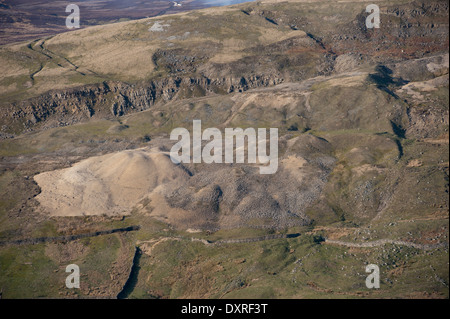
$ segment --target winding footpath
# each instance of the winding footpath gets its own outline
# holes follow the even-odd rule
[[[448,248],[448,243],[444,242],[433,244],[420,244],[404,241],[399,240],[383,239],[378,240],[369,242],[358,243],[354,242],[347,242],[336,240],[325,239],[324,243],[337,245],[349,247],[361,248],[365,248],[381,246],[387,244],[391,244],[419,249],[422,250],[429,250],[441,248]]]
[[[35,244],[51,242],[66,242],[88,237],[93,237],[123,232],[136,231],[140,230],[140,226],[131,226],[127,227],[81,234],[62,236],[50,237],[30,238],[6,241],[0,241],[0,246],[9,245],[18,245]],[[209,246],[215,246],[229,244],[249,243],[270,240],[296,238],[300,236],[300,233],[292,233],[290,234],[275,234],[263,236],[247,238],[227,239],[212,241],[195,237],[190,238],[181,236],[169,237],[163,237],[156,241],[139,241],[138,246],[145,243],[154,245],[166,240],[187,240],[199,242]],[[347,242],[338,240],[326,239],[321,243],[356,248],[369,248],[376,247],[388,244],[392,244],[402,246],[423,250],[429,250],[441,248],[448,248],[449,244],[446,242],[442,242],[434,244],[420,244],[401,240],[383,239],[367,242]]]

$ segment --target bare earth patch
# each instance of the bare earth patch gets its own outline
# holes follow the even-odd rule
[[[90,158],[80,162],[69,168],[39,174],[34,178],[43,191],[37,196],[38,202],[54,216],[106,215],[110,216],[119,214],[126,215],[130,213],[130,209],[157,186],[169,181],[179,178],[186,174],[182,169],[175,166],[167,155],[144,149],[125,151]]]

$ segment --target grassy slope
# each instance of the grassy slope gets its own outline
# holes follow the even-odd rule
[[[357,297],[422,296],[425,291],[435,297],[448,295],[448,291],[436,278],[446,281],[446,252],[442,250],[430,253],[403,247],[398,254],[393,246],[364,249],[352,249],[314,244],[310,234],[298,239],[282,240],[249,244],[225,245],[218,248],[205,247],[201,244],[182,241],[162,243],[153,252],[151,257],[144,255],[141,259],[141,267],[138,284],[130,297],[237,297],[271,298],[276,297],[327,297],[350,298]],[[318,231],[328,237],[338,230],[345,230],[341,240],[358,242],[385,238],[413,240],[421,242],[436,236],[432,232],[448,233],[448,220],[439,205],[446,205],[444,176],[436,168],[440,161],[448,162],[448,154],[439,147],[413,140],[405,144],[403,157],[399,160],[395,136],[391,133],[379,134],[384,130],[382,125],[378,131],[347,129],[290,133],[293,137],[300,134],[313,134],[324,138],[332,143],[338,162],[324,191],[327,204],[332,210],[323,209],[321,202],[310,208],[308,215],[316,220],[315,226],[327,225],[333,228]],[[161,120],[160,110],[153,110],[124,117],[121,121],[97,121],[25,135],[18,140],[1,142],[3,155],[42,154],[63,149],[77,155],[77,147],[88,145],[93,148],[98,141],[131,140],[139,136],[167,133],[183,119],[174,120],[181,105],[194,105],[192,116],[214,126],[217,122],[209,122],[204,105],[221,105],[216,97],[196,98],[183,102],[173,102],[174,115],[170,104],[164,106],[164,118],[170,119],[162,127],[148,126],[149,121]],[[145,226],[136,236],[140,240],[178,235],[176,231],[168,232],[162,231],[163,225],[157,227],[139,214],[117,224],[140,224]],[[371,262],[383,265],[382,291],[369,291],[364,288],[364,265]],[[20,262],[9,257],[10,248],[2,248],[2,258],[5,262],[2,286],[7,287],[22,287],[22,282],[9,275],[15,273]],[[212,235],[180,233],[184,236],[203,238],[210,240],[259,236],[267,232],[243,229],[216,233]],[[88,276],[99,276],[95,260],[102,260],[105,270],[112,266],[113,245],[105,252],[98,251],[92,258],[83,258]],[[64,263],[56,264],[44,254],[45,249],[41,246],[31,257],[38,273],[48,268],[60,270]],[[393,183],[400,183],[400,189],[394,193],[395,200],[374,221],[383,191]],[[283,111],[272,116],[273,124],[285,130]],[[2,182],[10,187],[6,192],[12,194],[14,175],[3,173]],[[406,167],[411,159],[415,159],[419,149],[422,153],[422,167]],[[360,186],[375,180],[374,188],[365,195],[360,193]],[[18,224],[9,224],[2,232],[3,237],[9,237]],[[420,203],[415,201],[418,193],[423,192],[425,185],[432,187]],[[17,204],[2,201],[3,216]],[[366,165],[382,170],[357,174]],[[219,121],[227,117],[219,112],[214,118]],[[46,230],[49,225],[42,222],[38,229]],[[300,257],[303,265],[297,268],[295,262]],[[408,182],[407,179],[422,180],[419,184]],[[125,123],[127,128],[120,130],[113,129]],[[58,290],[52,290],[44,293],[54,296]],[[104,222],[105,229],[112,227],[111,222]],[[37,292],[29,292],[32,297],[40,296]],[[44,231],[34,235],[55,234]],[[108,280],[94,277],[93,282]],[[237,263],[240,258],[246,258],[245,263]],[[236,119],[234,125],[245,124]],[[82,243],[89,248],[94,243]],[[249,112],[257,106],[248,106]],[[25,247],[24,253],[34,247]],[[435,219],[429,218],[439,211]],[[400,190],[404,183],[407,190]],[[302,234],[309,229],[300,229]],[[49,221],[50,227],[56,221]]]
[[[399,159],[398,141],[388,121],[382,118],[384,107],[390,108],[396,101],[366,81],[355,86],[320,80],[312,89],[310,104],[316,112],[307,122],[301,122],[294,113],[301,107],[272,109],[269,102],[250,104],[245,111],[253,116],[237,116],[229,123],[234,126],[274,126],[293,137],[302,133],[302,128],[313,128],[308,133],[327,139],[334,147],[337,164],[324,191],[324,199],[311,208],[307,215],[315,219],[314,228],[290,230],[332,236],[340,232],[341,240],[360,241],[384,238],[405,239],[428,242],[439,234],[448,234],[448,176],[444,167],[448,162],[448,144],[438,145],[413,139],[401,139],[403,154]],[[414,249],[389,246],[369,249],[354,249],[316,244],[310,234],[294,239],[224,246],[212,248],[196,242],[170,241],[159,244],[150,257],[142,256],[138,283],[131,297],[184,297],[265,298],[288,297],[300,298],[323,297],[448,297],[448,250],[425,252]],[[190,48],[208,46],[212,51],[211,61],[234,61],[250,53],[248,49],[260,44],[269,44],[304,32],[276,26],[257,16],[247,16],[238,9],[222,8],[215,12],[210,9],[166,17],[101,26],[59,35],[44,41],[44,46],[50,53],[38,48],[42,42],[5,46],[0,49],[2,69],[0,83],[3,102],[41,94],[50,88],[64,88],[111,79],[133,82],[167,74],[155,71],[151,56],[158,48],[166,48],[168,36],[179,37],[169,41],[176,46]],[[75,156],[83,147],[101,153],[99,145],[117,140],[145,145],[142,138],[168,132],[187,120],[179,113],[180,107],[190,108],[189,120],[201,117],[205,126],[218,126],[228,118],[232,102],[229,96],[213,96],[173,102],[150,111],[124,117],[118,121],[96,121],[24,135],[16,139],[0,141],[0,156],[13,157],[63,153]],[[58,250],[51,245],[0,247],[0,287],[4,288],[4,297],[58,297],[61,291],[65,297],[66,290],[63,286],[65,264],[82,263],[82,282],[92,285],[77,293],[86,297],[89,288],[102,287],[108,296],[108,283],[114,280],[108,274],[116,262],[130,261],[118,253],[123,244],[118,234],[79,242],[78,252],[64,258],[64,249]],[[35,175],[37,170],[20,168],[2,171],[0,177],[0,235],[2,239],[17,238],[17,231],[36,217],[12,217],[28,200],[24,175]],[[210,236],[163,230],[168,226],[136,214],[122,221],[102,220],[91,227],[104,229],[142,223],[143,230],[124,239],[130,254],[136,241],[178,235],[215,239],[259,236],[266,231],[242,229],[218,232]],[[332,20],[337,4],[301,4],[292,8],[289,3],[269,4],[269,9],[283,9],[293,15],[325,16]],[[65,232],[65,220],[37,220],[32,233],[23,232],[23,236],[52,236]],[[364,285],[366,263],[382,265],[382,290],[369,292]],[[335,26],[328,19],[311,19],[317,23],[308,28],[326,34]],[[339,5],[339,13],[352,18],[362,10],[351,3]],[[170,33],[147,32],[155,20],[170,25]],[[366,106],[352,121],[347,121],[345,115],[356,105]],[[395,186],[396,191],[388,206],[383,209],[384,196]],[[130,47],[134,48],[133,63],[122,63]],[[418,158],[423,164],[417,167],[408,167],[409,162]],[[299,124],[299,132],[286,132],[291,124]],[[365,164],[371,168],[362,175],[358,174]],[[376,115],[368,111],[376,107],[382,108]],[[208,106],[214,106],[214,113],[211,117]],[[438,91],[448,101],[448,93]],[[299,98],[296,102],[301,106],[305,101]],[[128,125],[126,129],[116,129],[123,124]],[[234,28],[235,23],[244,26],[238,29]],[[84,219],[74,223],[84,225]],[[207,27],[214,22],[216,28]]]

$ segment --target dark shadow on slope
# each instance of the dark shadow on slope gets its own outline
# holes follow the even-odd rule
[[[278,23],[272,19],[267,17],[264,17],[266,21],[267,21],[275,25],[278,25]]]
[[[391,125],[393,131],[396,136],[397,137],[393,139],[397,146],[399,154],[397,159],[401,159],[404,153],[403,151],[402,140],[403,139],[405,139],[406,130],[400,125],[392,121],[390,121]]]
[[[400,160],[404,154],[403,149],[403,147],[400,140],[398,139],[394,139],[395,142],[397,146],[399,154],[398,156],[398,160]]]
[[[406,129],[405,129],[400,125],[392,121],[390,121],[392,129],[393,129],[394,134],[400,138],[405,138]]]
[[[376,68],[376,73],[369,74],[369,80],[377,85],[377,88],[387,93],[397,99],[400,98],[390,89],[393,87],[399,87],[404,85],[409,82],[401,78],[396,78],[392,76],[393,73],[391,69],[383,65],[378,65]]]
[[[140,260],[142,253],[141,251],[137,246],[136,249],[130,274],[121,292],[117,295],[117,299],[125,299],[129,297],[135,288],[138,280],[138,276],[140,268]]]

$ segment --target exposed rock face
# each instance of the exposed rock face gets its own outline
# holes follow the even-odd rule
[[[65,90],[52,91],[42,96],[6,106],[1,116],[0,121],[3,125],[2,129],[3,133],[11,133],[12,123],[18,123],[25,131],[30,129],[40,122],[46,128],[73,124],[93,117],[98,118],[108,118],[114,116],[120,116],[134,112],[148,109],[157,102],[166,102],[176,98],[180,98],[216,92],[221,93],[230,93],[236,91],[243,91],[253,88],[270,86],[282,83],[284,79],[268,76],[252,76],[252,77],[209,79],[205,77],[197,78],[183,78],[175,77],[138,85],[132,85],[119,82],[106,83]]]
[[[346,211],[362,218],[373,218],[388,207],[393,193],[380,190],[397,188],[398,180],[409,174],[388,174],[380,163],[395,165],[410,151],[404,151],[412,139],[428,139],[443,144],[448,136],[448,71],[448,33],[442,19],[448,12],[448,4],[437,1],[429,5],[413,2],[402,6],[382,6],[383,32],[365,28],[365,14],[358,12],[347,20],[330,17],[339,27],[339,32],[332,31],[333,23],[322,24],[303,15],[297,18],[288,10],[272,10],[249,4],[252,9],[242,11],[243,19],[263,19],[263,23],[277,26],[288,33],[286,37],[245,48],[223,63],[211,59],[228,45],[207,40],[200,46],[173,47],[161,45],[149,57],[154,64],[156,74],[149,75],[148,80],[131,83],[110,79],[101,83],[48,92],[40,96],[6,105],[0,116],[0,138],[9,138],[24,131],[64,126],[90,119],[113,119],[152,108],[153,112],[144,112],[142,117],[153,131],[139,132],[142,139],[149,140],[149,134],[159,134],[172,125],[184,125],[194,117],[216,127],[278,127],[285,135],[306,133],[310,130],[323,132],[329,140],[303,141],[284,148],[278,175],[264,178],[254,173],[254,167],[235,168],[224,165],[190,176],[185,184],[176,180],[163,191],[152,194],[154,203],[163,203],[164,210],[152,212],[160,217],[169,209],[174,211],[185,209],[184,219],[175,219],[174,224],[193,223],[191,227],[205,227],[211,229],[249,224],[256,220],[271,219],[270,227],[309,224],[313,218],[306,214],[306,209],[318,201],[318,211],[325,207],[338,217]],[[323,188],[331,194],[339,193],[344,186],[348,188],[348,200],[337,198],[333,204],[320,197]],[[113,135],[134,127],[132,121],[113,125],[105,132]],[[378,180],[364,178],[368,174],[386,174],[386,186]],[[138,202],[140,197],[124,205],[124,211]],[[354,167],[351,177],[341,166]],[[317,155],[308,157],[308,153],[318,149]],[[336,167],[335,162],[339,157],[342,162]],[[334,154],[332,148],[342,150]],[[99,143],[107,140],[102,136]]]
[[[50,91],[40,96],[2,106],[3,111],[0,117],[0,137],[5,138],[34,128],[67,125],[91,118],[115,117],[147,109],[159,102],[164,103],[171,100],[216,93],[222,94],[245,91],[254,88],[270,86],[285,82],[298,82],[317,76],[351,71],[358,67],[378,64],[389,67],[401,81],[418,81],[431,74],[438,76],[448,74],[448,55],[446,68],[440,67],[444,63],[437,57],[428,57],[432,54],[448,53],[448,18],[449,5],[447,1],[435,1],[425,2],[415,1],[410,3],[381,5],[382,29],[366,29],[365,20],[367,15],[363,10],[350,17],[338,17],[328,12],[323,12],[323,21],[309,16],[302,5],[297,4],[291,8],[281,6],[250,4],[242,7],[241,14],[252,19],[260,19],[288,34],[286,38],[267,44],[247,48],[239,52],[239,57],[223,63],[210,59],[217,54],[234,48],[225,44],[203,39],[200,46],[162,47],[155,50],[150,57],[155,67],[156,76],[149,75],[150,80],[129,84],[112,79],[99,84],[92,84],[70,89]],[[435,114],[438,118],[431,122],[442,121],[442,113],[429,110],[419,114]],[[410,115],[415,123],[421,122],[414,117],[418,110],[411,110]],[[339,10],[339,4],[332,4],[329,11]],[[41,45],[43,53],[50,54],[48,50]],[[429,60],[425,64],[420,59],[424,57]]]
[[[386,3],[379,3],[381,19],[381,29],[367,29],[365,22],[367,14],[363,9],[351,22],[342,24],[334,13],[335,8],[332,3],[327,7],[327,12],[323,12],[322,19],[314,20],[310,19],[307,11],[297,14],[288,10],[277,10],[273,8],[267,8],[260,6],[250,6],[243,11],[249,15],[259,16],[276,25],[289,27],[293,30],[304,30],[314,39],[321,44],[323,48],[338,55],[345,54],[356,54],[369,55],[376,61],[385,61],[390,58],[401,56],[406,57],[420,57],[432,51],[448,51],[448,21],[449,5],[448,1],[412,1],[404,4]],[[335,30],[329,30],[326,26],[328,21],[335,23]]]

